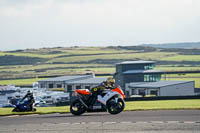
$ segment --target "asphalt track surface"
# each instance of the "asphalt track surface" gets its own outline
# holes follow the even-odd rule
[[[200,133],[200,110],[159,110],[157,111],[131,111],[123,112],[117,115],[111,115],[107,112],[93,113],[86,113],[80,116],[74,116],[69,113],[63,114],[52,114],[40,115],[12,116],[0,117],[0,133],[60,133],[104,133],[133,133],[192,133]]]

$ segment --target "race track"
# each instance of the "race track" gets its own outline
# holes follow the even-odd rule
[[[52,114],[40,115],[18,116],[14,116],[0,117],[0,133],[4,132],[19,133],[24,132],[22,133],[39,132],[37,133],[49,132],[53,133],[74,132],[80,133],[81,132],[89,132],[93,133],[96,132],[100,133],[105,132],[114,132],[118,133],[127,132],[145,132],[150,133],[154,132],[159,133],[170,133],[177,132],[186,133],[195,132],[200,133],[200,110],[167,110],[165,111],[137,111],[123,112],[117,115],[111,115],[107,112],[95,113],[86,113],[80,116],[74,116],[69,113],[63,114]]]

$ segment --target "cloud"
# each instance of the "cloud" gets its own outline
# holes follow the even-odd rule
[[[200,16],[200,0],[19,0],[1,0],[0,3],[0,44],[11,48],[36,47],[61,45],[66,46],[67,44],[86,45],[104,44],[105,45],[118,45],[122,44],[127,45],[134,45],[144,43],[155,43],[189,41],[199,41],[200,28],[199,24]]]

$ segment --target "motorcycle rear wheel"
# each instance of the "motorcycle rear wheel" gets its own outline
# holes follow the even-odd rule
[[[70,112],[74,115],[79,115],[83,114],[86,110],[85,106],[79,101],[81,100],[76,99],[78,100],[73,101],[71,105],[70,106]]]
[[[112,114],[117,114],[123,111],[125,107],[125,104],[123,99],[119,98],[117,102],[116,104],[116,102],[112,100],[108,102],[107,107],[109,113]]]

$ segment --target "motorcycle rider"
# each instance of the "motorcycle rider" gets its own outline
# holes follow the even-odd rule
[[[99,95],[103,95],[103,93],[102,92],[107,89],[113,89],[115,85],[115,81],[113,77],[108,77],[106,81],[104,81],[97,86],[92,88],[91,90],[91,94],[89,99],[91,99],[87,101],[89,101],[93,104],[95,104],[96,100],[98,96]]]
[[[109,77],[106,81],[106,85],[105,85],[107,89],[112,89],[117,86],[115,84],[115,79],[113,77]]]
[[[29,89],[27,93],[22,99],[23,102],[27,97],[28,104],[27,105],[28,110],[33,110],[33,105],[35,101],[33,94]]]
[[[102,93],[103,90],[108,89],[113,89],[115,86],[115,81],[113,77],[108,77],[106,81],[103,82],[99,85],[93,88],[92,89],[91,91],[93,96],[97,96],[97,95]]]

